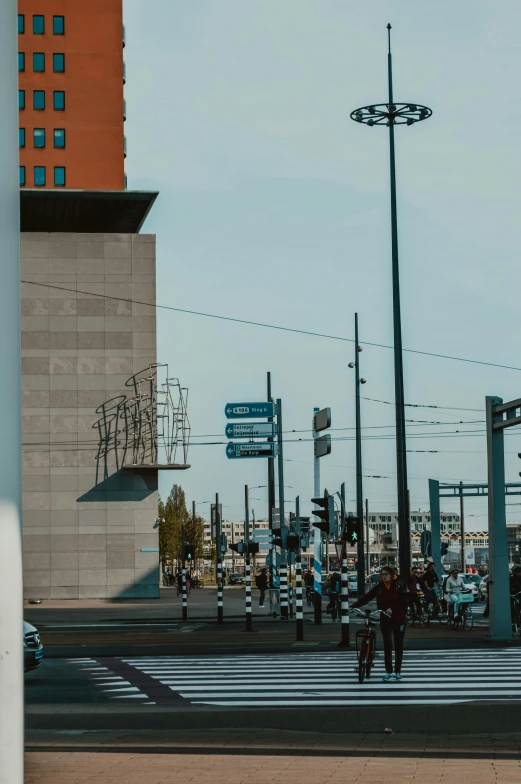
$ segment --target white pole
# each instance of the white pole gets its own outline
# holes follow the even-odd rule
[[[20,366],[20,217],[18,133],[17,0],[1,0],[0,5],[0,102],[0,225],[0,354],[2,365],[0,376],[0,427],[3,459],[0,474],[0,784],[23,784],[23,620],[21,534],[21,399]]]

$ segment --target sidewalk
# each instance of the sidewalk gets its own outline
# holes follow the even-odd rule
[[[29,732],[27,740],[25,784],[83,784],[87,782],[106,784],[124,783],[169,784],[194,781],[215,784],[240,784],[255,781],[295,783],[304,780],[319,784],[330,784],[331,780],[381,784],[385,781],[405,781],[411,784],[450,784],[463,778],[475,784],[506,784],[519,781],[521,774],[521,734],[495,735],[444,735],[390,734],[329,734],[255,729],[250,731],[232,730],[122,733],[114,732],[51,735],[45,732]]]

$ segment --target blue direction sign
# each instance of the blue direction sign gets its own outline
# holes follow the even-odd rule
[[[226,446],[226,454],[229,459],[244,458],[274,458],[277,454],[277,445],[273,442],[259,442],[255,443],[247,443],[241,444],[231,443]]]
[[[227,424],[225,434],[229,438],[249,438],[258,437],[269,438],[274,436],[275,431],[275,427],[274,423],[268,422],[260,422],[258,423],[247,423]]]
[[[227,403],[225,407],[225,414],[227,419],[250,419],[258,417],[265,418],[275,416],[275,404],[270,402],[255,402],[253,403]]]

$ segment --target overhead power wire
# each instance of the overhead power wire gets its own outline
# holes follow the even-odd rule
[[[305,335],[344,342],[355,343],[354,339],[350,338],[305,330],[232,317],[153,303],[137,300],[92,292],[66,287],[53,285],[48,283],[22,280],[22,283],[50,288],[97,297],[127,302],[128,303],[149,306],[154,308],[219,320],[297,334]],[[513,366],[432,352],[404,348],[403,351],[408,353],[461,362],[517,371],[521,371],[521,367]],[[362,345],[394,350],[394,346],[366,341],[358,341]]]

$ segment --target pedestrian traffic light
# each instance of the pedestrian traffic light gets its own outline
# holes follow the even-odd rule
[[[329,535],[334,524],[335,509],[334,506],[334,496],[330,495],[326,488],[323,498],[311,498],[312,503],[317,505],[321,508],[318,510],[312,510],[314,515],[320,518],[320,522],[313,522],[313,526],[325,532],[326,535]]]
[[[195,549],[193,545],[189,544],[184,544],[183,560],[186,562],[191,563],[194,561],[195,553]]]
[[[300,537],[296,534],[288,534],[286,541],[286,546],[289,551],[295,552],[298,550],[300,543]]]
[[[361,522],[360,518],[356,517],[346,517],[344,521],[344,537],[346,542],[352,546],[357,545],[360,539],[361,533]]]

